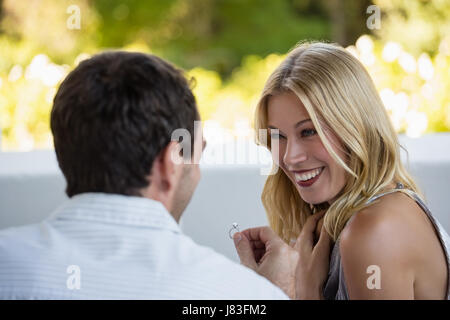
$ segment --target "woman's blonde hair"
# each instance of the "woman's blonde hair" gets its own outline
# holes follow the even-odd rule
[[[324,225],[328,233],[336,240],[346,223],[353,214],[368,206],[367,200],[373,196],[378,194],[393,182],[398,182],[422,196],[413,179],[403,166],[400,155],[400,145],[395,131],[372,80],[363,66],[354,56],[338,45],[326,43],[303,43],[291,50],[286,58],[270,76],[266,83],[256,110],[255,129],[258,134],[259,129],[267,129],[267,106],[269,98],[273,95],[288,91],[293,92],[304,105],[324,146],[336,162],[346,170],[348,178],[337,198],[329,207],[327,203],[311,205],[302,200],[295,186],[282,170],[278,170],[275,174],[268,176],[262,194],[262,201],[267,213],[270,225],[279,236],[287,242],[298,236],[308,216],[318,210],[327,209]],[[347,159],[340,159],[331,146],[322,125],[328,127],[338,138],[344,147]],[[257,144],[264,144],[256,133]],[[266,145],[271,148],[270,135]]]

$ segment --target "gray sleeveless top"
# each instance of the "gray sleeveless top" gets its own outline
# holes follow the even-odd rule
[[[341,263],[340,249],[339,244],[340,237],[339,235],[332,250],[330,260],[330,268],[327,281],[325,283],[323,291],[324,298],[330,300],[348,300],[349,298],[344,277],[343,269]],[[367,203],[370,203],[382,196],[395,192],[400,189],[402,189],[410,195],[417,202],[427,215],[432,223],[437,232],[440,241],[445,253],[447,264],[448,279],[447,282],[447,299],[450,300],[450,237],[441,225],[434,217],[422,199],[414,192],[408,189],[404,189],[404,186],[398,182],[396,188],[381,194],[375,196],[369,199]],[[351,220],[351,217],[347,223]]]

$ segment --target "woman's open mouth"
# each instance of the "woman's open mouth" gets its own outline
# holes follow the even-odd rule
[[[307,172],[300,173],[296,173],[294,174],[296,182],[299,186],[304,187],[308,187],[315,183],[321,175],[325,167],[321,167]]]

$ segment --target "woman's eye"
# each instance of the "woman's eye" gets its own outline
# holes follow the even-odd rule
[[[307,136],[306,137],[315,135],[317,133],[315,129],[304,129],[306,130],[302,130],[301,133],[302,137],[303,137]]]

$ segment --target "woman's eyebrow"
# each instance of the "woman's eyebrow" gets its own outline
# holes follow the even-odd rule
[[[294,128],[296,128],[300,126],[304,123],[309,122],[307,121],[311,121],[311,119],[309,118],[307,119],[305,119],[300,121],[295,124]]]
[[[307,119],[305,119],[298,122],[294,125],[294,128],[296,128],[309,121],[313,121],[309,118]],[[279,129],[271,125],[268,125],[268,128],[272,129],[276,129],[280,130]]]

